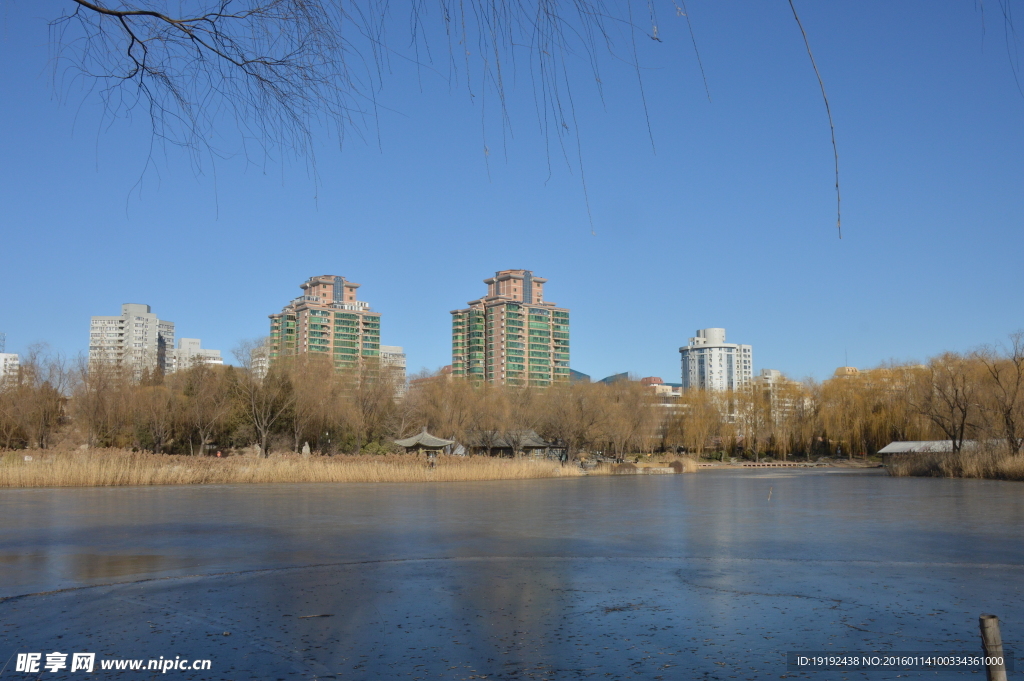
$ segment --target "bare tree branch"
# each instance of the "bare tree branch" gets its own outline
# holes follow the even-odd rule
[[[829,102],[823,81],[813,55],[806,32],[795,7],[793,0],[788,0],[791,10],[801,32],[810,61],[820,87],[830,127],[832,147],[834,152],[835,174],[835,182],[837,205],[837,230],[839,238],[842,239],[841,214],[841,199],[839,175],[839,164],[838,151],[835,136],[835,130]]]

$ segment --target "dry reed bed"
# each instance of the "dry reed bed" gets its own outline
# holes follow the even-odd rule
[[[957,478],[979,478],[1024,481],[1024,455],[1013,457],[1003,452],[980,451],[969,452],[902,455],[898,458],[894,457],[888,465],[889,474],[897,477],[912,476],[923,476]]]
[[[424,458],[410,455],[313,457],[305,458],[294,455],[274,456],[268,459],[237,457],[222,458],[157,455],[117,450],[93,450],[86,452],[33,452],[34,461],[24,462],[22,453],[5,455],[0,462],[0,488],[31,487],[67,487],[252,483],[336,482],[430,482],[529,479],[580,476],[584,474],[577,466],[561,466],[558,462],[477,457],[439,457],[432,468]]]

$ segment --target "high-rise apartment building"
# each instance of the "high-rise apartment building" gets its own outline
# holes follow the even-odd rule
[[[709,328],[696,331],[696,337],[690,338],[687,346],[680,348],[682,368],[682,386],[684,390],[697,389],[717,391],[734,390],[750,384],[753,377],[752,360],[752,346],[726,343],[725,328]]]
[[[498,384],[548,386],[554,381],[570,380],[569,310],[543,300],[543,288],[547,280],[533,275],[530,270],[504,270],[483,281],[489,286],[485,297],[469,302],[469,308],[452,311],[452,375]]]
[[[105,364],[130,369],[135,380],[139,379],[147,372],[170,373],[173,369],[173,355],[175,326],[173,322],[158,319],[149,306],[141,304],[122,304],[121,316],[92,316],[90,326],[89,365]]]
[[[380,314],[371,311],[369,303],[356,300],[356,292],[360,285],[339,276],[325,275],[312,277],[301,285],[303,295],[293,300],[279,313],[270,315],[269,359],[271,363],[282,356],[315,353],[331,359],[337,369],[356,367],[371,357],[376,361],[380,354]]]

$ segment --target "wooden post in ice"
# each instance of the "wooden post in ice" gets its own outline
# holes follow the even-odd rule
[[[1002,659],[1004,655],[998,617],[991,614],[982,614],[979,618],[979,623],[985,657],[991,657],[1000,658],[1000,664],[987,664],[987,675],[988,681],[1007,681],[1005,663]]]

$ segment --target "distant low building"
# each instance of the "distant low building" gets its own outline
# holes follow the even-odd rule
[[[569,376],[569,380],[571,384],[578,383],[591,383],[591,376],[576,370],[570,369]]]
[[[12,353],[0,353],[0,383],[9,380],[13,380],[17,378],[20,365],[19,355]]]
[[[169,366],[170,371],[184,371],[196,365],[223,365],[221,351],[202,348],[200,339],[190,338],[179,338],[178,346],[174,351],[174,357],[173,366]]]
[[[892,442],[881,449],[878,453],[883,455],[902,454],[949,453],[953,451],[953,442],[950,440],[936,440],[934,441],[898,441]],[[965,448],[968,444],[975,447],[975,441],[965,440],[964,443]]]
[[[774,421],[779,424],[799,408],[811,409],[811,398],[798,382],[788,378],[781,371],[772,369],[762,369],[752,383],[753,388],[761,390],[767,395]]]
[[[622,372],[620,373],[614,374],[606,377],[597,382],[605,384],[610,384],[622,381],[629,381],[629,376],[628,372]]]
[[[408,387],[409,391],[418,389],[434,381],[446,381],[450,382],[453,378],[453,369],[451,365],[447,365],[438,370],[437,374],[413,379],[408,382]]]
[[[666,383],[659,377],[645,377],[640,379],[641,385],[649,388],[657,397],[681,397],[682,391],[682,386],[678,383]]]
[[[267,344],[263,344],[252,349],[249,354],[249,366],[254,376],[260,380],[266,377],[269,371],[270,365],[270,351],[271,347]]]
[[[402,346],[396,346],[380,345],[380,361],[381,367],[392,372],[395,383],[395,397],[401,399],[407,394],[407,381],[406,376],[407,370],[406,355]]]
[[[888,465],[892,462],[901,458],[905,460],[913,458],[917,455],[935,455],[952,454],[954,450],[954,444],[952,440],[936,440],[932,441],[894,441],[877,451],[883,457],[883,463]],[[978,447],[978,442],[973,440],[963,440],[961,449],[970,450]]]

